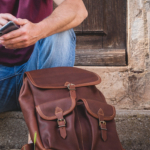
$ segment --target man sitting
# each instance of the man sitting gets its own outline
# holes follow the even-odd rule
[[[76,37],[74,32],[72,28],[77,26],[82,23],[87,16],[87,11],[82,1],[83,0],[53,0],[58,6],[53,12],[53,1],[51,0],[0,0],[0,27],[4,26],[8,21],[12,21],[18,25],[20,25],[20,28],[7,34],[0,37],[0,112],[8,111],[13,110],[20,110],[20,107],[18,101],[19,92],[22,85],[24,72],[34,70],[46,68],[56,67],[63,66],[74,66],[75,58]]]

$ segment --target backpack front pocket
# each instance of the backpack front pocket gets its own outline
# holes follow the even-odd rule
[[[75,127],[75,111],[74,113],[75,104],[70,97],[66,98],[65,98],[57,100],[44,103],[37,106],[36,105],[37,114],[37,118],[39,126],[39,131],[41,136],[41,140],[43,144],[43,146],[47,149],[52,148],[50,149],[63,150],[70,150],[68,149],[75,150],[79,150],[79,146],[78,141],[76,136]]]
[[[85,110],[87,119],[88,118],[91,129],[92,139],[91,142],[91,150],[107,149],[108,150],[122,150],[121,146],[117,133],[114,119],[116,112],[114,107],[105,103],[101,102],[97,100],[85,99],[78,99],[78,102],[76,103],[80,103],[85,106],[84,107],[86,111]],[[116,144],[113,144],[114,143]]]

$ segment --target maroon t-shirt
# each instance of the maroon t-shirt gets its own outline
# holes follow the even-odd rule
[[[35,23],[39,22],[51,14],[53,10],[53,0],[0,0],[0,13],[9,13],[17,17],[18,18],[27,19],[32,22]],[[0,64],[10,66],[19,65],[24,63],[28,60],[32,53],[34,46],[35,45],[25,48],[12,50],[8,49],[5,49],[5,47],[1,45],[0,46]]]

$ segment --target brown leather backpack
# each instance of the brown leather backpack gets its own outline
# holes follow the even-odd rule
[[[105,99],[102,93],[97,89],[95,85],[99,84],[101,81],[100,77],[96,74],[85,70],[73,67],[57,67],[55,68],[45,69],[27,72],[25,73],[24,78],[23,85],[20,92],[19,100],[24,117],[27,124],[32,141],[34,140],[34,133],[37,132],[37,138],[35,148],[35,150],[123,150],[116,131],[115,120],[114,122],[115,112],[115,108],[112,106],[107,104]],[[23,146],[22,150],[34,150],[34,143]]]

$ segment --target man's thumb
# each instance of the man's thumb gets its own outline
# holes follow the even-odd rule
[[[16,18],[18,19],[14,19],[13,22],[18,25],[22,26],[26,24],[27,24],[28,20],[24,19]]]

